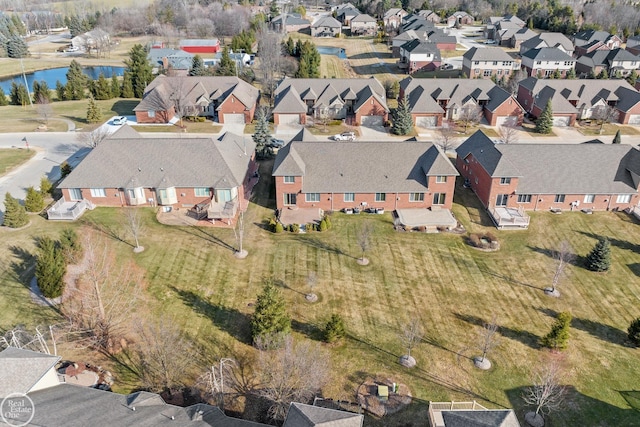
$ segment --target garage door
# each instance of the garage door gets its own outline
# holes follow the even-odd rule
[[[632,124],[635,125],[640,124],[640,115],[630,115],[628,124]]]
[[[416,120],[416,126],[428,128],[429,127],[436,127],[437,123],[437,117],[433,116],[429,117],[417,117]]]
[[[245,123],[245,119],[244,114],[231,114],[227,113],[225,114],[224,115],[224,123],[231,124],[243,124]]]
[[[559,117],[557,116],[553,118],[553,126],[559,126],[564,127],[569,126],[570,121],[570,117],[566,116],[561,116]]]
[[[518,117],[516,116],[498,116],[496,122],[496,126],[506,126],[513,127],[517,126],[518,121]]]
[[[362,119],[361,125],[370,127],[373,126],[383,126],[383,116],[374,115],[372,116],[363,116]]]
[[[300,116],[297,114],[279,114],[279,124],[300,124]]]

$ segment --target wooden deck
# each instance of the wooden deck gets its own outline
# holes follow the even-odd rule
[[[519,209],[504,207],[493,207],[488,209],[490,215],[497,228],[502,229],[526,229],[529,225],[530,217],[525,213],[524,209],[520,208]]]

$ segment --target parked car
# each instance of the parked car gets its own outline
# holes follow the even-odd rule
[[[487,40],[486,39],[485,44],[489,45],[493,45],[498,43],[497,42],[496,40]]]
[[[284,146],[286,141],[272,137],[267,144],[268,147],[275,148],[280,148]]]
[[[79,51],[79,48],[75,46],[70,46],[64,51],[69,52],[75,52]]]
[[[119,126],[124,124],[127,122],[127,118],[123,116],[121,116],[113,119],[112,124],[116,126]]]
[[[343,132],[343,133],[335,135],[332,138],[336,141],[353,141],[356,139],[355,134],[354,132]]]
[[[451,64],[444,64],[440,66],[441,71],[442,70],[451,70],[455,67]]]

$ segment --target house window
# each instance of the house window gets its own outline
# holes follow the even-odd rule
[[[498,69],[497,71],[497,75],[502,75],[502,69]]]
[[[480,73],[480,69],[475,69],[475,73],[478,74]]]
[[[509,185],[511,182],[511,177],[504,177],[500,178],[500,185]]]
[[[584,198],[583,202],[586,203],[593,203],[595,199],[595,195],[591,194],[588,194],[584,196]]]
[[[69,194],[70,200],[74,201],[78,200],[82,200],[82,196],[81,189],[77,188],[71,188],[67,191],[69,191]]]
[[[375,201],[378,202],[385,202],[386,200],[386,193],[376,193],[375,196]]]
[[[483,76],[487,77],[490,76],[491,76],[491,70],[484,70],[483,72]]]
[[[519,203],[530,203],[531,201],[531,197],[533,197],[529,194],[520,194],[519,196],[518,194],[517,201]]]
[[[629,194],[625,194],[627,195],[618,195],[616,199],[616,203],[625,204],[630,203],[631,201],[631,195]]]
[[[433,198],[433,204],[436,205],[444,205],[445,203],[446,197],[446,193],[434,193]]]
[[[150,110],[146,112],[148,113],[147,114],[149,118],[155,118],[155,112],[154,110]]]
[[[206,187],[196,187],[198,188],[194,188],[195,196],[198,197],[209,197],[210,195],[210,189]]]
[[[287,206],[292,205],[296,205],[296,194],[294,193],[284,193],[283,196],[284,205]]]
[[[320,200],[320,193],[306,193],[305,196],[305,201],[308,202],[319,202]]]
[[[424,201],[424,193],[410,193],[409,200],[411,202],[420,202]]]
[[[436,183],[446,183],[447,181],[447,176],[436,176]]]
[[[497,60],[496,62],[495,60],[493,63],[494,66],[497,66],[498,64]]]
[[[284,176],[284,183],[295,183],[295,177],[293,176]]]
[[[106,197],[106,194],[105,189],[101,188],[92,188],[90,191],[92,197]]]
[[[344,193],[344,201],[347,202],[354,202],[355,200],[355,193]]]
[[[508,198],[508,194],[498,194],[496,200],[496,206],[506,206],[507,204]]]
[[[556,195],[555,196],[554,203],[563,203],[565,200],[565,195],[563,194],[558,194]]]
[[[479,61],[474,61],[474,65],[479,65]]]

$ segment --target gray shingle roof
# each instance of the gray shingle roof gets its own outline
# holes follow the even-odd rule
[[[401,8],[391,8],[386,12],[385,13],[383,18],[389,18],[395,15],[402,14],[403,12],[406,16],[406,12]]]
[[[376,19],[367,14],[360,14],[351,20],[352,24],[354,22],[376,22]]]
[[[463,57],[469,59],[473,61],[514,61],[514,59],[501,48],[497,47],[484,47],[480,48],[474,47],[464,53]]]
[[[572,57],[565,52],[557,48],[553,47],[542,47],[544,48],[530,49],[521,56],[529,58],[533,60],[546,61],[575,61]]]
[[[637,175],[640,168],[640,154],[636,148],[627,145],[609,144],[506,144],[494,145],[485,135],[478,131],[457,149],[457,154],[463,158],[469,154],[473,155],[492,177],[519,177],[518,194],[637,194]]]
[[[522,46],[529,48],[536,48],[540,43],[544,43],[548,47],[553,47],[562,46],[565,51],[574,51],[574,46],[570,39],[561,33],[553,32],[545,32],[538,35],[522,43]]]
[[[408,52],[419,54],[434,54],[434,61],[440,61],[440,51],[437,46],[436,43],[416,39],[406,42],[400,47]]]
[[[285,25],[310,25],[310,21],[306,19],[302,18],[300,14],[288,14],[284,15],[280,15],[272,19],[272,24],[279,24],[285,21]]]
[[[594,41],[605,42],[612,35],[606,31],[592,30],[585,30],[577,33],[573,36],[575,46],[583,46]]]
[[[148,57],[149,61],[155,66],[162,65],[163,59],[166,58],[171,67],[175,69],[190,69],[192,65],[194,54],[179,49],[157,48],[152,48],[149,52]]]
[[[337,28],[341,28],[342,24],[337,20],[331,16],[323,16],[315,22],[314,22],[312,26],[313,28],[322,27]]]
[[[12,347],[8,347],[0,353],[0,400],[12,393],[28,393],[31,389],[49,370],[55,366],[60,359],[60,357]]]
[[[134,187],[133,183],[146,188],[189,187],[199,187],[230,188],[242,185],[255,145],[252,138],[226,133],[216,140],[209,138],[140,138],[136,140],[129,138],[118,138],[118,134],[104,140],[94,149],[85,158],[60,185],[60,188],[129,188]]]
[[[292,142],[279,152],[274,163],[273,176],[304,176],[302,191],[306,193],[351,192],[364,193],[387,192],[422,192],[427,188],[426,175],[442,175],[457,176],[457,172],[445,155],[434,144],[423,142],[321,142]]]
[[[466,411],[459,411],[443,411],[441,412],[445,427],[521,427],[513,410],[496,410]]]
[[[287,417],[284,423],[284,427],[362,427],[364,418],[363,415],[348,412],[317,407],[309,405],[294,402],[290,405]]]

